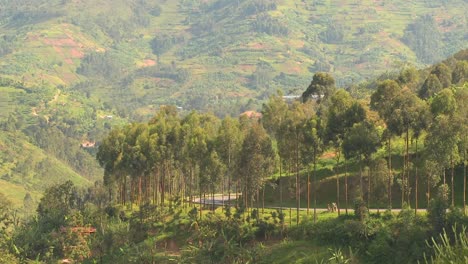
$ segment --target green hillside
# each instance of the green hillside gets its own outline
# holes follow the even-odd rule
[[[467,1],[332,1],[326,0],[304,1],[273,0],[205,1],[191,0],[169,1],[158,0],[108,1],[33,1],[18,1],[3,1],[0,6],[4,10],[0,24],[1,47],[0,74],[30,84],[45,83],[67,87],[101,99],[125,115],[146,116],[156,106],[163,104],[176,104],[187,109],[212,110],[219,114],[235,114],[253,106],[248,99],[261,100],[279,88],[295,94],[306,86],[315,71],[331,71],[340,84],[348,84],[391,71],[401,64],[411,63],[420,66],[437,61],[467,47]]]
[[[17,206],[23,206],[23,200],[28,192],[33,199],[37,201],[43,190],[51,185],[60,183],[67,179],[72,181],[79,186],[85,186],[90,185],[91,181],[71,169],[68,165],[52,156],[48,155],[45,151],[31,144],[25,139],[11,133],[0,133],[0,165],[0,175],[2,175],[0,182],[0,193],[4,194]]]
[[[217,116],[236,115],[246,110],[259,109],[262,102],[279,88],[287,94],[300,94],[307,86],[316,71],[330,72],[341,86],[368,80],[411,64],[421,68],[468,47],[467,2],[462,0],[449,1],[335,1],[325,0],[303,1],[277,0],[180,0],[176,1],[158,0],[103,0],[98,2],[89,0],[22,0],[16,1],[0,0],[0,110],[0,191],[10,196],[18,206],[28,191],[35,197],[46,187],[60,180],[71,179],[79,185],[87,185],[103,177],[94,157],[96,149],[85,144],[99,142],[114,126],[136,120],[144,120],[153,115],[161,105],[177,105],[187,112],[192,110],[213,111]]]

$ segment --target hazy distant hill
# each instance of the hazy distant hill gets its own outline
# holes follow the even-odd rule
[[[442,59],[468,46],[468,2],[464,0],[414,0],[362,0],[347,1],[323,0],[91,0],[0,0],[0,144],[0,182],[0,192],[8,193],[15,188],[22,189],[19,193],[36,192],[59,178],[70,178],[84,186],[103,176],[93,157],[94,147],[80,147],[83,143],[97,141],[114,125],[149,116],[162,104],[174,104],[188,111],[194,109],[212,111],[220,115],[238,113],[258,107],[260,101],[278,89],[296,95],[306,88],[316,71],[330,71],[340,85],[365,80],[393,70],[408,63],[421,67]]]
[[[331,71],[340,84],[361,80],[389,71],[405,62],[419,66],[432,63],[468,46],[467,1],[420,0],[412,1],[394,0],[339,1],[333,0],[294,1],[290,0],[170,0],[99,0],[57,0],[53,1],[33,0],[9,1],[0,1],[1,16],[0,25],[0,74],[28,83],[44,83],[64,86],[99,98],[125,114],[138,110],[144,115],[154,106],[169,103],[180,105],[188,109],[208,109],[220,113],[237,113],[248,102],[248,98],[262,98],[279,88],[292,92],[303,89],[315,71]]]

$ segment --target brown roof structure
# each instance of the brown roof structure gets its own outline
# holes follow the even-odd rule
[[[262,114],[258,112],[254,111],[247,111],[243,113],[242,112],[241,116],[244,115],[251,119],[260,119],[262,116]]]

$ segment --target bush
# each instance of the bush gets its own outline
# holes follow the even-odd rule
[[[443,185],[439,187],[436,197],[431,200],[428,207],[428,218],[433,228],[434,233],[437,234],[441,233],[446,225],[447,218],[448,200],[448,185]]]
[[[361,222],[365,221],[368,217],[369,215],[369,211],[364,200],[360,197],[354,201],[354,211],[355,215]]]
[[[460,264],[468,262],[468,237],[466,228],[462,228],[461,232],[457,233],[454,244],[444,230],[439,236],[440,241],[439,242],[433,237],[430,242],[427,242],[428,247],[432,248],[434,255],[429,262],[425,256],[425,262],[428,263],[438,264],[449,263],[460,263]],[[457,229],[455,225],[452,230],[455,233]]]

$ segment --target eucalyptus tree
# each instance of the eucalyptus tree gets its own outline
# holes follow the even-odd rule
[[[422,154],[422,171],[424,175],[426,178],[426,188],[427,186],[426,195],[426,204],[429,205],[429,203],[432,197],[431,198],[432,189],[434,189],[439,183],[441,178],[440,175],[440,170],[437,163],[431,159],[431,152],[430,154],[427,148],[425,148]]]
[[[389,173],[388,167],[387,160],[383,159],[378,159],[372,162],[373,179],[368,180],[373,180],[372,185],[373,186],[372,191],[369,192],[369,197],[374,195],[376,201],[378,211],[383,204],[385,200],[389,198],[389,190],[387,187],[388,178],[392,176]]]
[[[435,74],[430,74],[427,78],[419,91],[419,97],[424,98],[422,99],[427,99],[429,98],[443,89],[443,85]]]
[[[468,79],[468,61],[457,61],[452,73],[452,83],[455,84],[461,84],[467,81]]]
[[[283,162],[287,157],[286,153],[282,151],[284,144],[283,144],[286,139],[282,133],[281,135],[281,128],[286,119],[286,115],[288,110],[288,104],[284,101],[283,97],[283,93],[281,91],[277,91],[277,94],[270,97],[267,103],[263,104],[262,111],[262,117],[261,121],[263,126],[276,142],[279,150],[278,152],[279,160],[279,179],[280,205],[281,208],[283,204],[283,197],[282,174]]]
[[[468,156],[467,158],[468,150],[468,104],[465,102],[468,102],[468,83],[465,83],[464,87],[460,87],[455,90],[455,97],[457,101],[458,108],[455,114],[454,122],[459,125],[459,131],[460,133],[459,138],[459,142],[458,146],[459,154],[463,164],[463,202],[464,212],[466,215],[466,194],[467,182],[466,169],[468,161]],[[467,75],[468,77],[468,69],[467,71]]]
[[[380,117],[383,119],[387,126],[386,130],[384,132],[384,136],[388,141],[387,145],[388,147],[388,163],[389,171],[390,175],[388,184],[389,196],[389,207],[392,208],[392,190],[393,182],[392,161],[392,157],[391,140],[394,134],[394,130],[389,127],[389,121],[392,116],[394,109],[394,101],[396,97],[400,94],[401,88],[398,83],[392,80],[386,80],[378,84],[377,89],[371,96],[371,100],[370,105],[372,109],[378,112]]]
[[[203,175],[200,188],[204,185],[203,189],[207,188],[207,190],[211,192],[212,206],[213,211],[215,206],[214,203],[214,195],[216,190],[217,184],[224,173],[225,169],[224,165],[221,161],[215,149],[211,149],[205,156],[201,165],[201,175]]]
[[[417,69],[413,66],[406,66],[400,73],[397,80],[398,84],[403,87],[408,87],[411,91],[415,92],[418,87],[419,89],[420,75]]]
[[[451,89],[446,88],[446,89],[441,90],[437,95],[435,95],[430,104],[430,108],[433,115],[436,116],[443,114],[446,115],[453,116],[457,110],[458,106],[454,93]]]
[[[139,206],[141,203],[143,192],[142,180],[146,181],[146,176],[148,175],[149,161],[150,160],[148,156],[149,152],[149,136],[147,124],[139,123],[128,125],[126,131],[126,139],[123,146],[124,157],[123,160],[127,172],[130,177],[130,201],[132,206],[135,200]]]
[[[149,122],[149,125],[153,126],[153,130],[158,134],[157,147],[158,156],[160,157],[156,165],[157,180],[157,185],[160,190],[160,203],[162,206],[165,202],[166,193],[169,188],[169,196],[172,191],[172,178],[174,170],[176,152],[180,152],[179,147],[181,144],[181,135],[180,120],[177,113],[177,109],[173,106],[164,106],[159,111]]]
[[[336,170],[336,168],[339,164],[341,156],[341,149],[344,136],[354,124],[358,123],[364,120],[366,115],[364,109],[361,104],[353,99],[347,91],[340,89],[331,96],[327,111],[326,129],[325,136],[329,143],[335,150],[336,165],[335,170],[336,177],[337,197],[338,213],[340,213],[340,195],[339,176]]]
[[[222,175],[224,169],[219,169],[219,174],[215,176],[212,174],[214,164],[218,164],[219,160],[218,154],[215,155],[216,160],[212,160],[209,158],[212,153],[216,151],[216,140],[219,129],[219,119],[211,113],[204,113],[200,115],[200,131],[205,138],[206,147],[206,153],[203,153],[201,164],[205,163],[208,158],[208,168],[210,172],[203,172],[203,168],[199,176],[201,180],[199,184],[200,189],[202,189],[204,194],[208,191],[213,190],[215,184],[213,181],[214,178],[219,179]],[[207,181],[206,185],[202,182]]]
[[[158,165],[161,159],[161,154],[159,151],[159,144],[158,146],[159,139],[158,130],[157,126],[153,124],[154,125],[148,125],[149,134],[148,143],[148,147],[147,151],[149,152],[148,156],[149,160],[149,187],[153,204],[158,204]]]
[[[376,128],[374,124],[368,121],[364,121],[354,125],[346,134],[343,143],[342,147],[346,158],[348,159],[353,157],[358,158],[359,162],[360,188],[360,197],[363,197],[363,182],[362,171],[363,159],[368,165],[371,159],[371,155],[375,152],[379,146],[380,142],[380,137]],[[370,193],[368,193],[368,205],[370,202]],[[371,179],[369,174],[369,184]]]
[[[405,143],[405,149],[403,169],[401,182],[402,194],[402,206],[406,198],[407,203],[410,201],[410,158],[409,151],[410,133],[413,128],[417,127],[418,121],[424,112],[424,102],[408,89],[404,89],[394,98],[392,104],[392,110],[387,122],[388,127],[395,135],[404,135]]]
[[[451,136],[452,140],[457,141],[457,150],[459,145],[460,139],[460,134],[461,130],[459,128],[463,125],[455,121],[457,118],[458,103],[451,89],[446,88],[441,91],[436,95],[434,97],[431,102],[431,110],[434,116],[437,117],[443,115],[447,118],[450,125]],[[452,207],[454,204],[455,195],[454,182],[454,168],[456,164],[460,157],[458,152],[450,154],[451,181],[451,199]]]
[[[236,161],[239,157],[242,140],[242,133],[241,133],[239,121],[230,117],[223,118],[223,120],[218,132],[217,139],[217,151],[221,160],[225,165],[226,169],[225,174],[227,177],[227,181],[228,201],[231,202],[231,194],[232,186],[231,182],[233,178],[233,173],[235,170]]]
[[[300,172],[302,163],[301,150],[304,146],[304,126],[308,118],[307,105],[294,101],[286,115],[286,120],[282,124],[280,129],[282,138],[280,142],[281,147],[280,150],[284,151],[288,151],[289,155],[288,156],[290,164],[294,164],[293,172],[295,173],[295,187],[296,207],[297,215],[296,222],[299,223],[299,214],[301,191]]]
[[[254,197],[258,190],[263,186],[265,177],[269,176],[273,169],[275,154],[273,148],[271,139],[260,124],[254,123],[247,133],[242,145],[241,154],[237,167],[239,177],[241,181],[244,203],[248,208],[249,202],[253,202]]]
[[[436,65],[435,65],[434,69],[431,72],[431,74],[433,74],[437,77],[440,82],[442,86],[442,88],[446,88],[450,86],[452,82],[452,73],[450,68],[444,63],[440,63]]]
[[[188,189],[190,207],[193,200],[194,195],[198,189],[198,191],[200,202],[202,202],[202,195],[205,190],[207,179],[200,171],[202,162],[208,151],[207,140],[207,135],[201,126],[199,113],[192,112],[182,120],[182,127],[184,143],[183,147],[181,150],[184,154],[185,162],[188,166],[189,178],[189,191]],[[200,218],[201,216],[201,209],[200,211]]]
[[[416,145],[415,154],[415,160],[414,164],[415,172],[415,214],[417,214],[418,207],[419,175],[419,169],[423,167],[423,162],[424,156],[419,153],[418,147],[418,143],[419,139],[424,131],[429,127],[431,120],[432,116],[429,110],[428,104],[424,101],[418,100],[418,105],[415,109],[417,118],[412,125],[413,135],[413,139],[414,137]]]
[[[320,118],[316,116],[311,117],[313,118],[308,119],[303,128],[305,130],[303,131],[304,135],[303,138],[304,142],[302,150],[302,158],[305,166],[309,167],[308,164],[313,163],[313,177],[314,185],[313,191],[314,199],[314,223],[317,219],[317,204],[317,191],[318,187],[317,178],[317,165],[318,159],[320,155],[323,151],[323,129]],[[310,197],[311,183],[310,178],[309,169],[308,169],[307,186],[308,191],[307,194],[307,212],[309,215],[310,201]],[[347,200],[347,189],[345,187],[346,193],[346,212],[348,207]],[[347,181],[347,180],[345,177],[345,184],[347,188]]]
[[[125,139],[125,134],[123,133],[123,129],[117,128],[110,131],[109,135],[103,140],[98,149],[96,157],[99,163],[104,169],[104,185],[109,188],[109,196],[112,196],[112,192],[111,190],[115,183],[118,185],[118,199],[121,204],[126,204],[126,186],[125,181],[126,177],[124,171],[124,166],[122,162],[124,153],[123,150],[123,146]]]
[[[308,101],[311,97],[315,97],[319,103],[323,100],[327,100],[329,96],[333,95],[336,89],[335,85],[335,81],[333,77],[329,74],[324,72],[317,72],[313,77],[313,79],[310,84],[306,90],[302,95],[303,102]]]
[[[446,183],[445,170],[451,167],[459,157],[458,147],[459,139],[458,132],[455,128],[450,117],[446,115],[438,115],[434,120],[432,124],[428,130],[428,134],[426,138],[426,149],[428,158],[437,164],[439,172],[442,172],[444,185]],[[452,178],[452,185],[453,183],[453,176]]]

